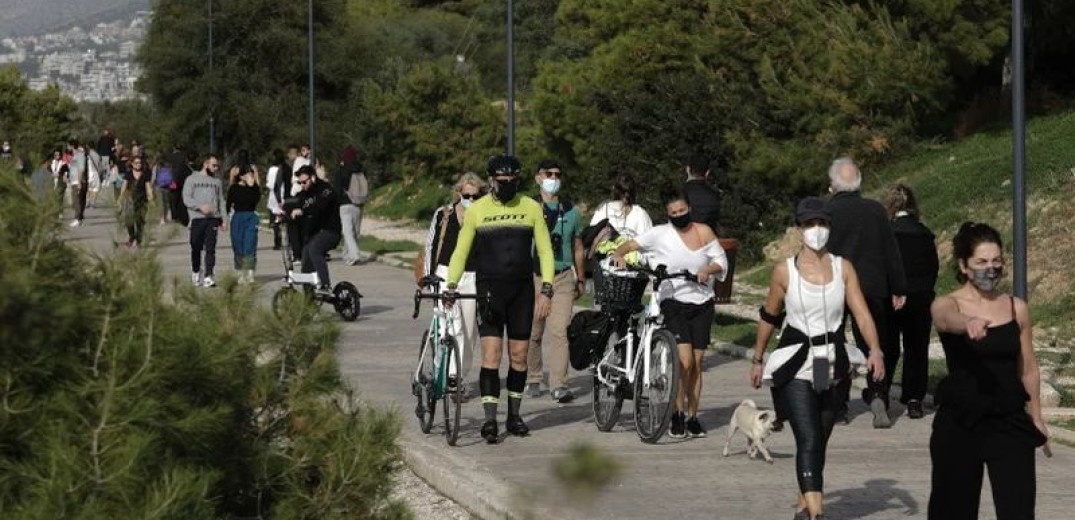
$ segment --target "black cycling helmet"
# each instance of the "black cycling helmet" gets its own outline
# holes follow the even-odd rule
[[[489,159],[487,166],[487,174],[490,176],[518,176],[522,169],[521,163],[516,157],[509,155],[497,155]]]

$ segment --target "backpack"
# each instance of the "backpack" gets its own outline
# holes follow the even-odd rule
[[[166,165],[159,166],[156,178],[156,186],[163,188],[170,188],[173,182],[172,170],[170,166]]]
[[[609,315],[600,311],[584,310],[575,314],[567,328],[567,333],[570,363],[575,370],[584,370],[594,365],[603,353],[612,330],[612,321]]]

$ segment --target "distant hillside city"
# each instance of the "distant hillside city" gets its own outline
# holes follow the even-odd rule
[[[142,41],[152,13],[144,10],[134,12],[112,22],[98,23],[92,27],[74,26],[57,31],[25,36],[7,37],[0,40],[0,65],[15,64],[32,89],[41,90],[53,84],[78,101],[114,101],[138,97],[134,86],[142,70],[134,60],[137,50]]]

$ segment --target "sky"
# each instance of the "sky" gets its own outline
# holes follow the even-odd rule
[[[87,25],[117,19],[121,13],[145,9],[149,7],[153,0],[0,0],[0,38],[11,36],[21,36],[53,31],[67,27],[78,21],[85,21]]]

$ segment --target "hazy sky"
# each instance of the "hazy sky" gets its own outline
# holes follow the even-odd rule
[[[26,35],[50,31],[71,25],[78,20],[92,24],[117,18],[124,12],[141,10],[149,7],[151,0],[0,0],[0,37]]]

